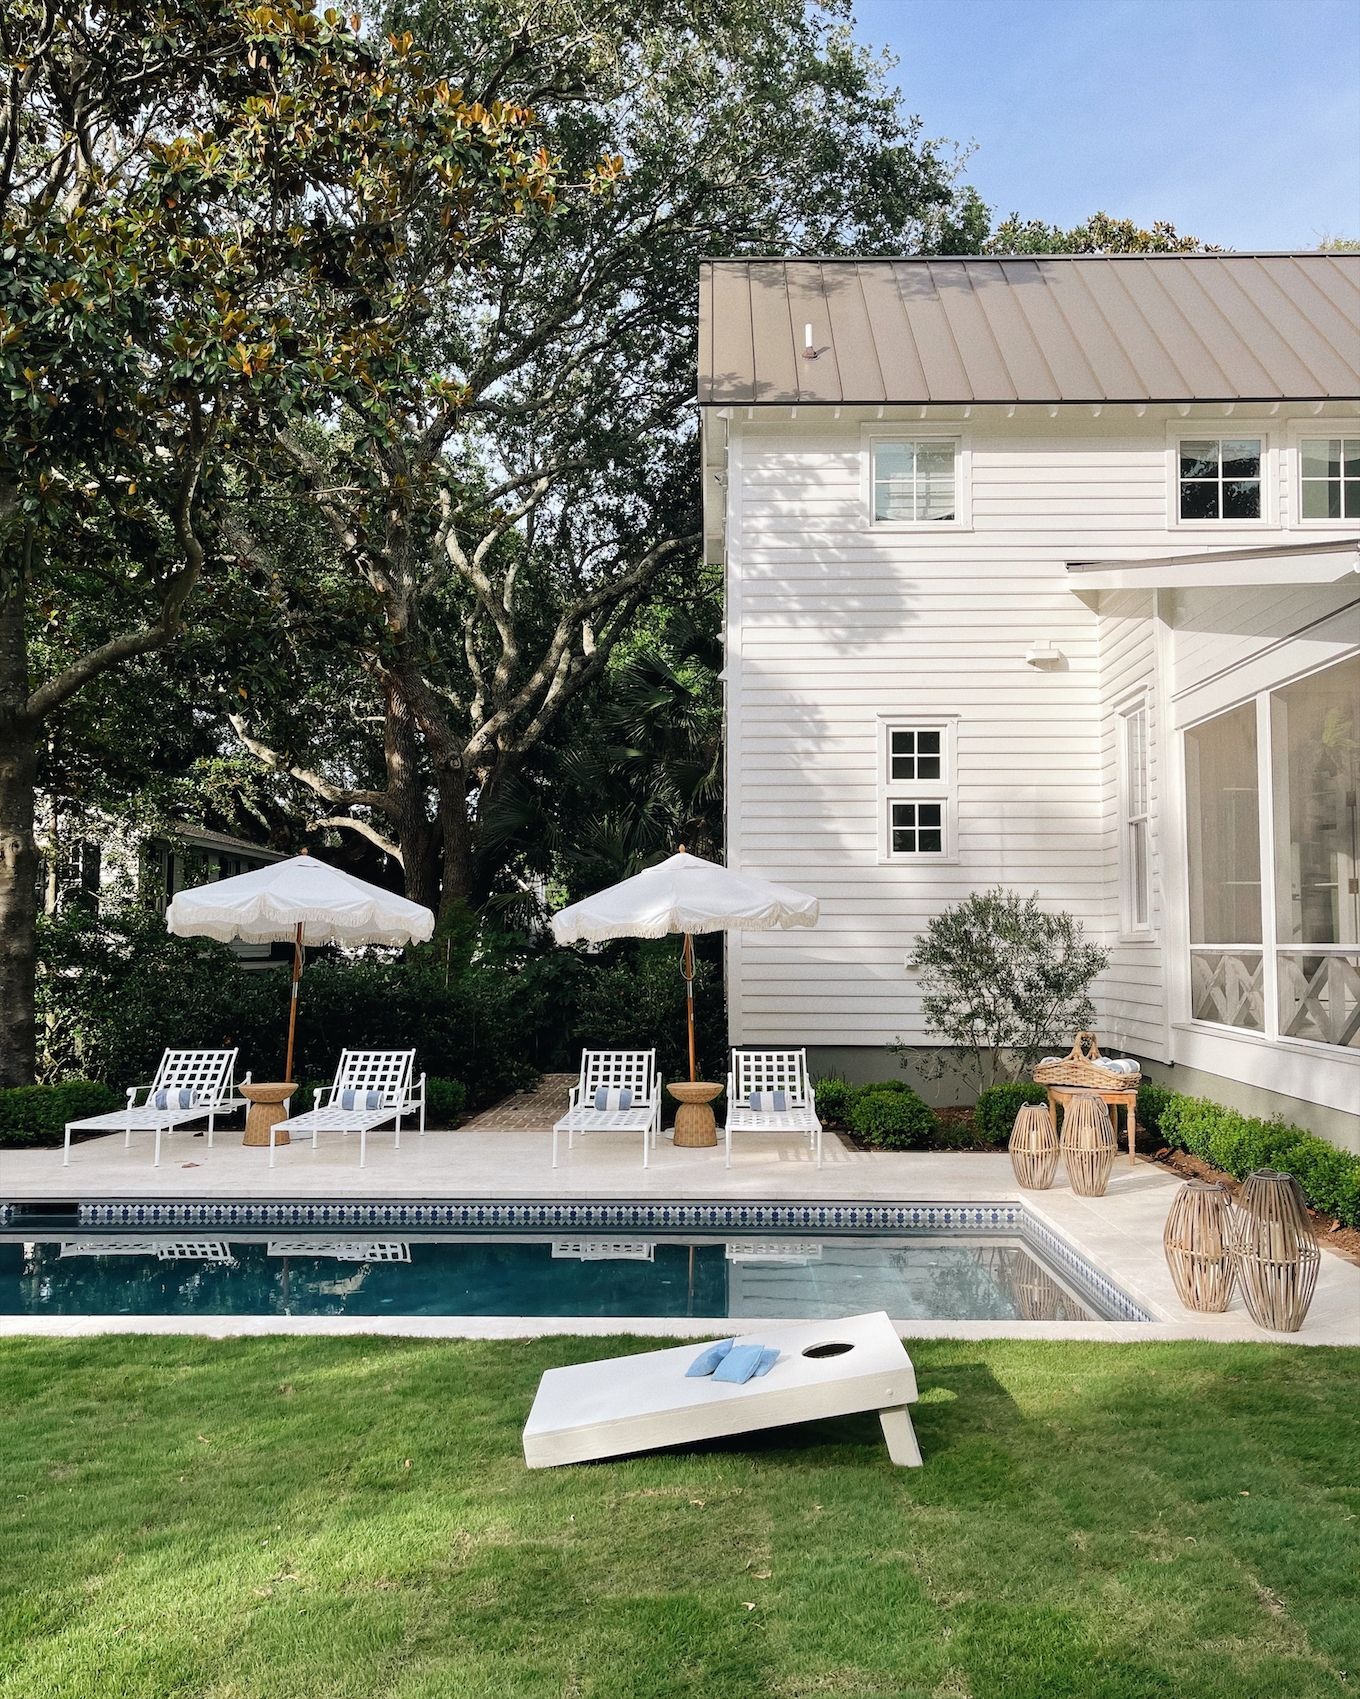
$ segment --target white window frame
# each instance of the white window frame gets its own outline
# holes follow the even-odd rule
[[[1360,1068],[1360,1053],[1318,1040],[1282,1034],[1280,1027],[1278,955],[1305,948],[1312,954],[1346,954],[1354,949],[1348,945],[1297,946],[1280,943],[1278,936],[1278,865],[1276,839],[1276,778],[1271,698],[1291,685],[1360,654],[1354,645],[1344,645],[1323,661],[1293,670],[1245,693],[1224,693],[1222,700],[1185,718],[1176,733],[1182,859],[1179,896],[1181,936],[1176,967],[1178,1008],[1176,1024],[1189,1031],[1338,1062],[1349,1069]],[[1263,1025],[1260,1029],[1231,1026],[1193,1015],[1189,957],[1195,947],[1190,944],[1190,861],[1187,843],[1189,824],[1185,798],[1185,736],[1190,730],[1251,703],[1256,717],[1258,836],[1261,871],[1261,929]],[[1252,952],[1259,947],[1252,942],[1236,946],[1229,943],[1217,947]]]
[[[1360,439],[1360,417],[1348,419],[1315,417],[1305,420],[1292,420],[1289,427],[1289,487],[1288,492],[1290,527],[1311,531],[1340,531],[1353,534],[1360,525],[1360,515],[1344,518],[1306,518],[1303,511],[1303,463],[1302,448],[1305,440]]]
[[[1264,422],[1221,418],[1197,421],[1180,418],[1167,427],[1166,469],[1167,473],[1168,529],[1190,533],[1221,535],[1239,528],[1249,532],[1278,526],[1278,467],[1272,433]],[[1256,519],[1227,518],[1182,519],[1180,515],[1180,443],[1191,440],[1231,441],[1256,438],[1261,444],[1261,513]]]
[[[861,428],[861,510],[866,528],[883,532],[951,533],[972,530],[971,499],[971,450],[968,437],[955,426],[919,425],[904,421],[897,425],[879,425]],[[955,482],[955,516],[953,520],[877,520],[874,513],[874,460],[876,444],[884,441],[918,443],[948,441],[954,446]]]
[[[1155,937],[1152,771],[1153,738],[1151,696],[1144,688],[1116,706],[1119,832],[1120,924],[1122,940],[1146,942]],[[1142,722],[1143,797],[1141,811],[1135,808],[1130,734],[1133,722],[1140,717]],[[1134,840],[1140,831],[1143,839],[1143,918],[1139,919],[1138,860],[1134,852]]]
[[[877,766],[877,861],[882,865],[926,867],[957,864],[957,713],[918,714],[881,712],[877,718],[876,754]],[[940,731],[942,767],[939,780],[894,780],[891,775],[891,734],[895,731],[923,731]],[[940,852],[892,851],[892,804],[899,802],[940,803],[943,844]]]

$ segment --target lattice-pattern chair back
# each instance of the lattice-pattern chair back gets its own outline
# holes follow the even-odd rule
[[[171,1091],[187,1088],[195,1092],[198,1104],[207,1106],[218,1103],[232,1095],[236,1050],[203,1050],[167,1049],[163,1054],[151,1087],[151,1096],[163,1089]]]
[[[399,1051],[343,1051],[336,1071],[332,1103],[338,1102],[338,1094],[343,1090],[376,1091],[381,1094],[383,1105],[388,1107],[404,1103],[409,1096],[415,1055],[414,1049]]]
[[[808,1095],[806,1053],[803,1049],[774,1051],[734,1051],[735,1102],[745,1104],[753,1092],[785,1091],[791,1108],[805,1106]]]
[[[598,1088],[627,1089],[632,1092],[635,1107],[651,1100],[655,1070],[655,1050],[645,1051],[585,1051],[582,1056],[579,1101],[584,1107],[590,1105]]]

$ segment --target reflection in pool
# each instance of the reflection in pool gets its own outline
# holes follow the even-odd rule
[[[319,1234],[282,1236],[204,1231],[191,1235],[91,1233],[65,1239],[0,1238],[0,1315],[516,1316],[819,1319],[883,1309],[896,1320],[1084,1321],[1109,1314],[1018,1239],[1004,1235],[901,1233],[808,1239],[774,1235],[761,1238],[465,1235],[393,1236]]]

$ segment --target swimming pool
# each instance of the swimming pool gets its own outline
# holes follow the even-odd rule
[[[660,1231],[645,1225],[577,1229],[571,1223],[541,1232],[285,1226],[254,1231],[210,1219],[169,1230],[15,1226],[0,1234],[0,1316],[506,1316],[824,1319],[883,1309],[895,1320],[1089,1321],[1150,1319],[1135,1304],[1075,1253],[1039,1231],[1022,1210],[999,1228],[984,1231],[951,1218],[943,1225],[827,1230]]]

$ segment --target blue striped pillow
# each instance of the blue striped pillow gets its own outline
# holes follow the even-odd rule
[[[633,1092],[628,1088],[609,1088],[602,1086],[596,1089],[593,1102],[595,1110],[603,1112],[629,1109],[633,1102]]]
[[[788,1094],[785,1090],[753,1091],[748,1099],[750,1110],[763,1113],[788,1111]]]
[[[375,1110],[383,1106],[381,1093],[373,1089],[366,1090],[351,1088],[346,1088],[341,1091],[340,1104],[341,1110]]]
[[[173,1109],[183,1110],[195,1107],[198,1102],[198,1093],[187,1087],[163,1089],[154,1092],[153,1104],[158,1110]]]

